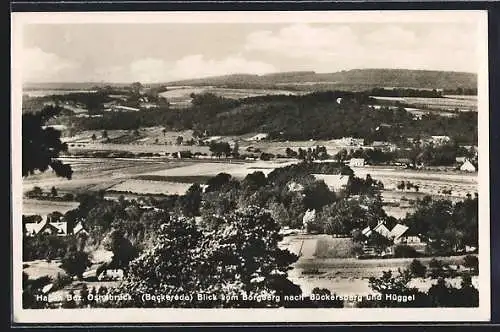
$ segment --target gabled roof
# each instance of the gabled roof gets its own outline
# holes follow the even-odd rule
[[[387,227],[382,223],[380,223],[372,230],[387,238],[390,238],[390,233],[391,233]]]
[[[368,225],[367,227],[362,230],[361,232],[364,236],[369,237],[372,233],[372,231]]]
[[[402,224],[396,224],[392,230],[390,231],[390,235],[394,240],[398,239],[410,228]]]
[[[58,235],[67,235],[67,222],[52,222],[48,225],[55,229]]]
[[[73,228],[73,234],[78,234],[80,232],[87,232],[83,226],[82,222],[80,220]]]
[[[476,170],[476,168],[473,163],[469,160],[468,159],[461,165],[460,169],[463,170]]]
[[[37,234],[44,228],[47,223],[47,221],[46,219],[37,223],[33,222],[34,223],[25,223],[26,232],[29,234]]]

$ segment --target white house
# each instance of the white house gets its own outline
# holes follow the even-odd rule
[[[268,135],[267,133],[260,133],[258,134],[257,134],[247,139],[247,141],[260,141],[265,139],[269,136]]]
[[[78,221],[73,228],[73,234],[76,235],[81,233],[82,234],[89,234],[87,230],[86,231],[81,221]]]
[[[414,248],[418,252],[424,252],[426,248],[426,243],[422,241],[421,236],[408,234],[409,227],[405,225],[401,224],[396,224],[390,231],[382,221],[377,226],[372,229],[369,227],[367,227],[361,231],[363,235],[367,238],[371,236],[375,232],[383,236],[389,240],[393,242],[394,245],[398,245],[402,244],[410,246]]]
[[[389,236],[393,239],[394,243],[400,243],[402,242],[404,238],[403,236],[409,228],[406,226],[402,224],[396,224],[392,230],[390,231]]]
[[[104,271],[98,276],[98,280],[100,281],[107,280],[122,280],[124,276],[124,272],[123,269],[108,269]]]
[[[303,218],[303,227],[306,228],[309,223],[314,222],[316,215],[315,216],[316,211],[314,210],[307,210],[304,215]]]
[[[62,236],[67,236],[67,222],[49,222],[48,218],[45,219],[39,222],[25,223],[25,231],[27,236],[33,236],[41,233]]]
[[[470,172],[474,172],[476,171],[476,167],[469,161],[471,160],[467,160],[461,165],[460,170],[463,171]]]
[[[294,192],[300,192],[304,190],[304,186],[301,184],[293,181],[289,183],[288,183],[287,187],[289,191]]]
[[[431,136],[430,142],[437,145],[443,145],[451,141],[449,136]]]
[[[338,192],[346,189],[347,186],[349,181],[349,177],[348,175],[336,174],[312,174],[316,180],[323,180],[330,190],[334,192]]]
[[[379,222],[377,226],[373,228],[373,231],[378,233],[386,238],[390,238],[391,231],[387,228],[383,222]]]
[[[363,146],[364,144],[364,139],[362,138],[344,137],[340,140],[340,143],[344,145],[355,146]]]
[[[349,166],[352,167],[363,167],[365,164],[365,159],[363,158],[351,158],[349,162]]]

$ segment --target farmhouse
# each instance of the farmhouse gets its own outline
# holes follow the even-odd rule
[[[463,171],[470,172],[474,172],[476,171],[476,167],[472,164],[470,160],[465,160],[465,162],[460,166],[460,170]]]
[[[257,134],[247,139],[247,141],[260,141],[265,139],[269,136],[268,135],[267,133],[260,133],[258,134]]]
[[[88,234],[83,225],[81,221],[77,222],[73,228],[74,229],[69,229],[66,221],[52,221],[48,216],[46,219],[41,221],[35,222],[28,222],[24,224],[24,229],[25,235],[30,236],[34,236],[38,234],[44,234],[62,236],[66,236],[70,234],[79,234],[81,233]]]
[[[443,145],[448,143],[449,141],[450,143],[450,137],[448,136],[430,136],[432,137],[428,140],[427,141],[428,143],[432,143],[436,145]]]
[[[124,276],[124,272],[123,269],[108,269],[104,271],[96,278],[100,281],[111,280],[122,280]]]
[[[406,166],[410,167],[413,166],[413,163],[411,159],[407,158],[396,158],[393,164],[397,166]]]
[[[352,167],[363,167],[365,164],[365,159],[363,158],[351,158],[349,162],[349,166]]]
[[[81,221],[80,222],[79,220],[73,228],[72,234],[73,233],[74,235],[81,234],[89,234],[87,230],[86,231]]]
[[[347,186],[349,181],[349,177],[348,175],[336,174],[312,174],[316,180],[323,180],[330,190],[334,192],[338,192],[346,189]]]
[[[361,232],[364,237],[368,239],[376,232],[377,233],[393,243],[394,246],[399,245],[406,245],[412,247],[415,251],[420,252],[424,252],[426,248],[427,244],[423,241],[419,235],[413,234],[409,231],[409,227],[405,225],[401,224],[397,224],[390,230],[385,226],[384,222],[379,222],[376,227],[372,229],[369,227],[364,228]],[[384,254],[393,253],[394,249],[395,248],[391,247],[384,251]],[[372,254],[373,248],[366,246],[365,254],[370,253]]]
[[[364,144],[364,139],[362,138],[344,137],[343,138],[339,140],[339,143],[344,145],[355,146],[363,146]]]
[[[287,187],[289,191],[294,192],[299,192],[303,191],[304,187],[302,184],[292,181],[293,182],[288,183]]]
[[[390,151],[392,152],[396,150],[397,148],[396,144],[384,141],[375,141],[372,143],[372,147],[380,149],[384,151]]]
[[[47,219],[37,222],[26,223],[24,226],[25,228],[25,234],[28,236],[34,236],[38,234],[46,234],[62,236],[67,236],[67,222],[49,222],[48,217]]]

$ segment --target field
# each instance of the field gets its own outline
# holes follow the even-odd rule
[[[233,161],[229,160],[228,162],[208,162],[202,161],[181,167],[145,173],[142,175],[155,176],[163,176],[166,178],[171,177],[214,176],[222,172],[227,173],[236,178],[243,178],[248,174],[257,171],[261,171],[265,174],[267,174],[274,170],[275,168],[282,167],[298,162],[297,160],[279,161],[251,161],[247,162]]]
[[[60,266],[61,262],[56,260],[48,262],[44,260],[37,260],[35,261],[29,261],[23,263],[23,272],[27,273],[30,279],[37,279],[44,276],[47,276],[53,279],[55,279],[59,273],[62,275],[66,274],[64,270]]]
[[[373,293],[369,286],[369,277],[379,277],[383,271],[391,270],[395,272],[399,269],[407,268],[413,259],[408,258],[376,259],[360,260],[352,257],[352,251],[354,247],[350,238],[336,238],[326,235],[294,235],[285,237],[281,244],[282,248],[288,249],[299,256],[299,260],[294,264],[294,268],[289,273],[290,280],[299,285],[305,294],[309,294],[314,287],[326,288],[339,295],[356,295]],[[412,281],[412,285],[426,291],[437,280],[423,279],[419,278]],[[436,257],[448,264],[460,264],[463,260],[463,255],[453,257]],[[428,257],[418,259],[426,266],[432,258]],[[446,280],[451,283],[459,283],[459,278]],[[473,282],[478,288],[478,279],[473,276]]]
[[[38,214],[39,215],[44,216],[55,211],[63,213],[63,214],[70,210],[74,209],[78,206],[77,202],[50,201],[31,199],[24,199],[22,209],[23,214],[28,215]]]
[[[350,238],[334,238],[327,235],[323,235],[317,238],[315,251],[314,253],[314,257],[319,258],[350,258],[355,257],[355,248],[356,246]]]
[[[398,190],[396,186],[402,181],[409,181],[419,186],[419,193],[423,193],[433,195],[442,195],[442,190],[452,190],[451,197],[460,197],[464,198],[468,193],[472,194],[477,191],[477,173],[468,173],[456,171],[440,171],[403,169],[392,167],[371,166],[353,168],[356,176],[364,178],[368,173],[373,178],[382,181],[385,190],[401,193],[401,195],[408,195],[406,191]],[[414,192],[413,189],[408,192]]]
[[[453,111],[457,109],[460,111],[477,111],[477,96],[475,99],[471,96],[447,96],[443,98],[434,98],[412,97],[387,97],[371,96],[374,98],[379,100],[396,101],[412,105],[416,107],[428,109],[432,109]]]
[[[177,107],[181,108],[190,106],[191,101],[192,99],[190,95],[193,93],[197,94],[206,93],[211,93],[226,98],[237,99],[249,97],[269,95],[294,95],[300,93],[296,91],[269,89],[238,89],[222,88],[210,86],[197,87],[191,86],[175,86],[173,87],[167,87],[168,91],[160,93],[160,95],[168,100],[174,108]]]
[[[273,161],[241,161],[209,159],[205,160],[191,159],[175,160],[163,158],[62,158],[71,165],[74,171],[72,180],[57,177],[51,172],[33,175],[23,181],[24,193],[37,185],[47,193],[53,185],[61,193],[77,193],[86,191],[109,190],[113,193],[160,194],[172,193],[181,194],[193,183],[205,183],[207,179],[222,172],[230,174],[235,178],[242,179],[248,174],[257,171],[269,174],[273,169],[299,162],[294,159],[281,159]],[[464,199],[467,194],[477,192],[477,173],[465,173],[454,171],[410,170],[391,167],[367,166],[353,168],[356,176],[363,178],[369,173],[374,179],[381,180],[385,187],[382,193],[384,202],[393,203],[385,208],[387,213],[397,218],[403,217],[412,210],[409,200],[420,198],[427,194],[455,199]],[[28,200],[24,199],[24,213],[38,212],[44,214],[55,211],[65,212],[73,207],[72,203]],[[316,142],[269,142],[265,143],[257,142],[253,145],[284,150],[286,146],[310,146]],[[414,189],[400,190],[395,187],[402,181],[409,181],[420,187],[418,193]],[[145,152],[147,146],[123,144],[123,148],[129,150],[134,147]],[[445,196],[442,190],[451,190],[451,194]]]
[[[43,97],[51,95],[63,95],[73,93],[92,93],[97,91],[95,90],[62,90],[64,89],[58,90],[48,90],[43,89],[39,90],[23,90],[23,95],[26,95],[30,97]]]
[[[109,190],[121,192],[128,192],[148,194],[176,194],[181,195],[185,194],[187,190],[192,184],[192,183],[169,182],[165,181],[158,181],[144,180],[130,179],[109,188]]]

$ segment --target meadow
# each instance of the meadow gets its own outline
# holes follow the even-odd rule
[[[372,294],[369,284],[369,277],[379,277],[383,271],[392,271],[397,273],[398,269],[406,269],[413,259],[409,258],[376,259],[360,260],[352,256],[354,245],[350,238],[335,238],[328,235],[310,235],[300,234],[285,237],[280,246],[300,256],[289,273],[289,279],[300,286],[304,294],[308,295],[316,287],[329,289],[333,293],[344,295]],[[416,287],[423,291],[427,291],[437,280],[418,278],[411,281],[411,285]],[[455,256],[451,257],[435,257],[445,263],[454,265],[462,263],[464,256]],[[460,278],[448,278],[447,282],[460,285]],[[426,257],[418,259],[427,266],[432,257]],[[473,283],[477,288],[479,281],[477,277],[472,277]]]
[[[389,97],[371,96],[374,98],[380,100],[393,101],[398,101],[402,103],[413,105],[419,108],[431,109],[446,110],[453,111],[457,109],[460,111],[477,111],[477,96],[475,99],[471,96],[455,96],[446,96],[442,98],[435,98],[413,97]]]

